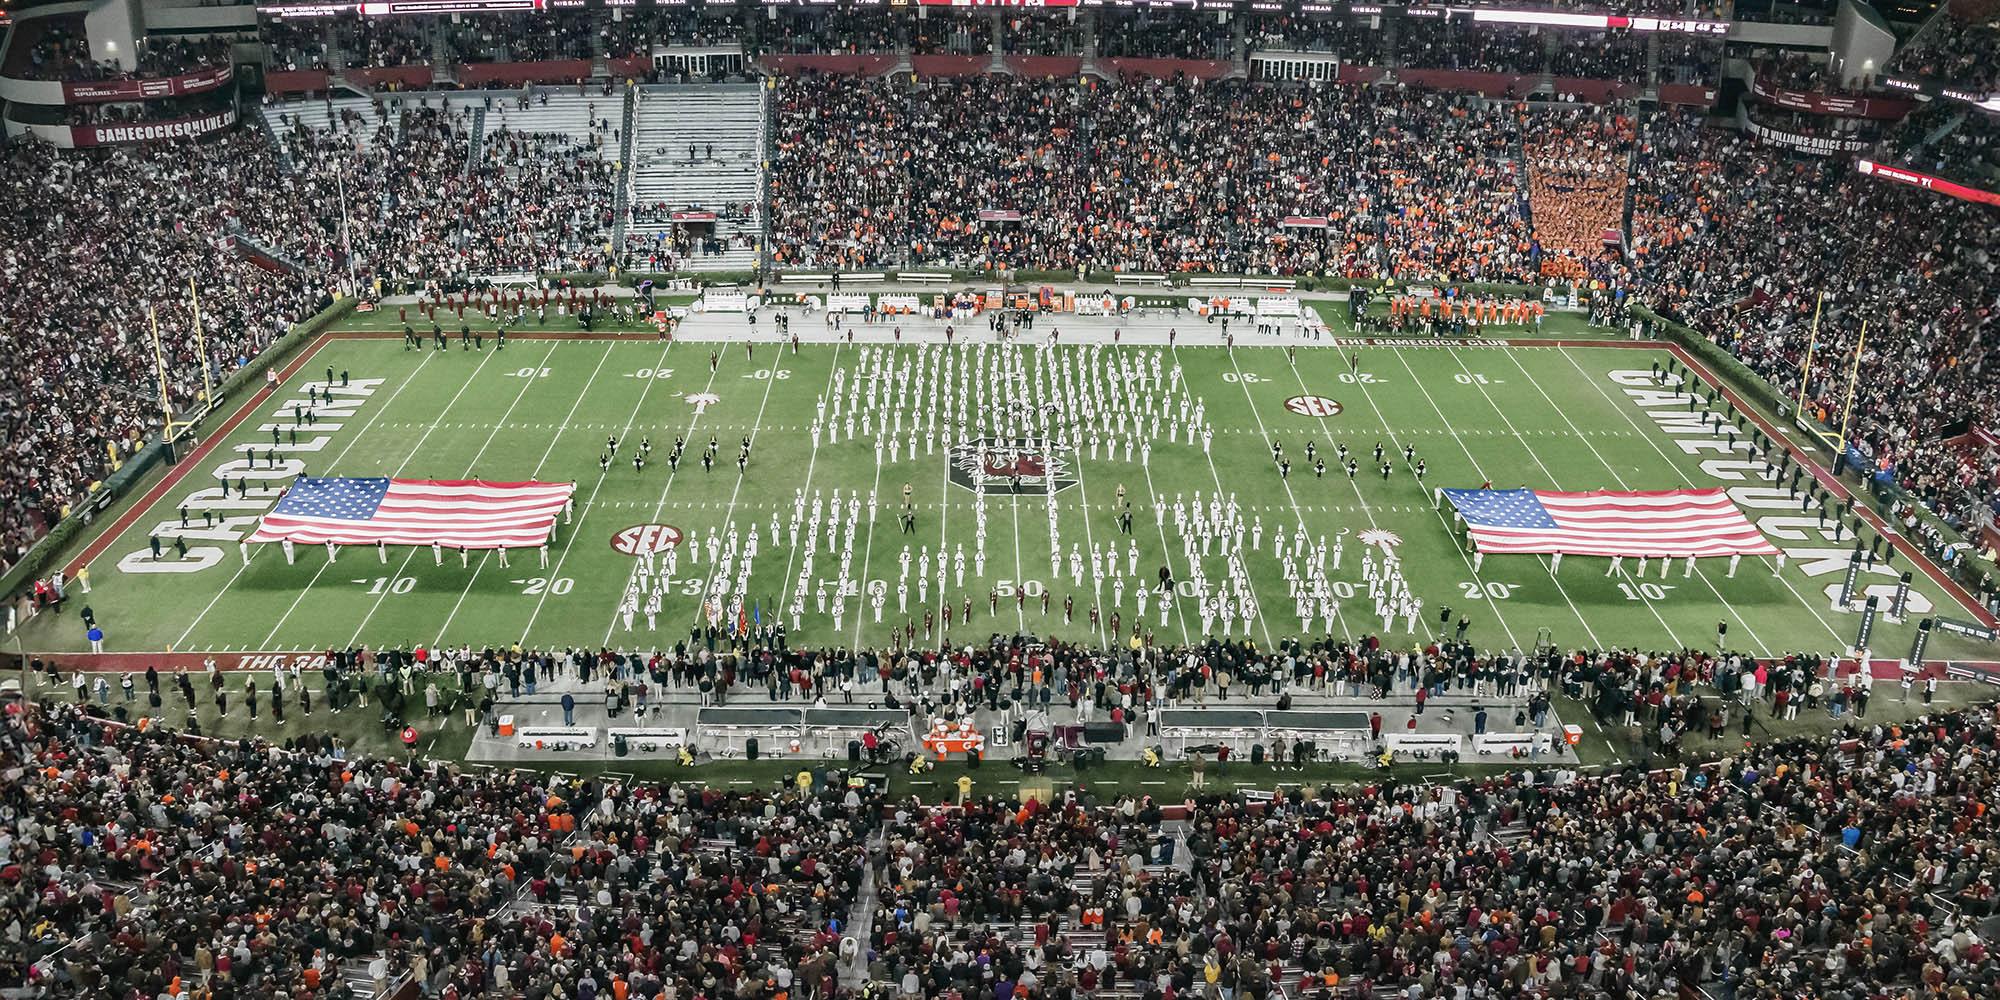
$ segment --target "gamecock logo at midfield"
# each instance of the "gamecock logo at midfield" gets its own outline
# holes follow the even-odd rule
[[[950,481],[966,489],[993,494],[1042,494],[1062,491],[1078,484],[1070,448],[1050,445],[1037,438],[1004,439],[984,438],[954,446],[949,453]]]

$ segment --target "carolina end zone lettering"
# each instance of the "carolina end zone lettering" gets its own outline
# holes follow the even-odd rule
[[[127,573],[197,573],[223,563],[227,551],[216,543],[239,543],[248,536],[281,495],[285,485],[308,469],[304,461],[290,456],[323,451],[333,432],[341,431],[360,406],[386,382],[385,378],[353,379],[347,385],[306,383],[319,397],[331,393],[333,400],[273,397],[266,405],[267,420],[256,427],[259,436],[215,452],[216,463],[203,479],[200,472],[189,473],[188,481],[218,484],[187,492],[177,500],[163,499],[157,508],[170,515],[144,530],[163,541],[163,556],[155,559],[144,541],[118,561],[118,570]],[[186,556],[175,556],[171,542],[176,536],[189,542]],[[313,422],[295,423],[297,414],[312,413]],[[180,510],[187,512],[187,526],[181,525]],[[260,437],[275,434],[276,444]],[[246,489],[234,489],[240,480]]]
[[[1606,377],[1623,391],[1677,447],[1688,455],[1705,456],[1699,463],[1703,473],[1726,487],[1733,501],[1749,511],[1752,522],[1784,551],[1787,561],[1809,577],[1820,578],[1846,572],[1853,549],[1852,535],[1837,538],[1831,525],[1823,528],[1817,512],[1802,511],[1799,500],[1786,488],[1765,478],[1763,461],[1747,457],[1754,447],[1747,434],[1736,431],[1734,422],[1723,413],[1708,410],[1702,398],[1679,390],[1679,376],[1668,376],[1665,384],[1656,381],[1652,370],[1609,371]],[[1883,577],[1881,582],[1863,583],[1858,597],[1878,596],[1890,601],[1897,589],[1901,571],[1880,560],[1874,566],[1863,565],[1863,573]],[[1912,588],[1907,597],[1908,612],[1913,615],[1929,614],[1934,605],[1924,593]],[[1687,410],[1692,399],[1696,410]],[[1839,584],[1829,583],[1830,592]]]

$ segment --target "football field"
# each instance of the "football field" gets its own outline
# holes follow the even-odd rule
[[[653,648],[688,640],[694,624],[784,621],[792,646],[977,643],[1000,631],[1092,643],[1181,643],[1227,632],[1268,646],[1288,636],[1378,633],[1392,646],[1437,636],[1442,615],[1481,646],[1712,647],[1724,622],[1730,647],[1760,656],[1851,645],[1860,615],[1830,608],[1853,547],[1722,443],[1736,423],[1701,419],[1707,405],[1651,378],[1667,348],[1608,341],[1430,343],[1318,339],[1297,347],[1225,345],[1209,330],[1159,343],[916,346],[870,326],[862,343],[826,336],[797,348],[676,338],[512,338],[504,350],[407,350],[399,338],[329,338],[301,353],[278,390],[257,400],[89,551],[92,607],[106,634],[107,665],[128,666],[346,646],[499,645]],[[300,549],[290,564],[276,545],[238,546],[296,475],[575,482],[575,510],[542,552],[436,554],[429,548]],[[1722,487],[1787,558],[1664,564],[1516,555],[1475,560],[1434,489],[1486,485],[1561,490]],[[1906,655],[1917,620],[1934,612],[1973,618],[1941,585],[1901,555],[1860,578],[1887,605],[1902,570],[1916,569],[1906,622],[1876,621],[1871,647],[1885,659]],[[44,615],[24,630],[29,653],[87,649],[77,617]],[[1385,623],[1369,583],[1392,557],[1422,610]],[[1287,576],[1309,558],[1321,564],[1334,608],[1301,607]],[[1195,520],[1233,505],[1244,529],[1188,544]],[[333,400],[300,425],[293,414],[332,370]],[[1988,651],[1939,634],[1930,655],[1985,658]],[[1037,432],[1036,411],[1070,413],[1076,433]],[[951,446],[955,411],[972,413],[970,444]],[[1165,605],[1153,594],[1163,569],[1177,597]],[[1250,593],[1214,617],[1211,596]],[[1342,445],[1358,462],[1353,476],[1336,460]],[[744,437],[753,441],[745,472],[735,462]],[[712,437],[719,445],[711,469],[699,460]],[[676,439],[688,442],[676,468],[667,459]],[[1281,477],[1272,443],[1292,465]]]

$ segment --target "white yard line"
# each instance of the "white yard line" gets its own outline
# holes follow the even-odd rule
[[[295,612],[312,588],[334,563],[329,559],[314,575],[305,587],[300,589],[294,600],[263,641],[264,645],[268,646],[291,613]],[[438,411],[440,417],[449,412],[491,358],[497,354],[498,350],[484,354],[471,376],[467,377],[445,406]],[[400,474],[403,468],[414,458],[436,425],[434,424],[425,430],[410,452],[391,474],[391,478]]]
[[[586,380],[583,391],[576,393],[572,406],[560,424],[556,425],[556,433],[552,435],[548,446],[528,478],[538,481],[540,472],[550,458],[577,411],[615,347],[615,342],[610,342],[590,376]],[[480,560],[451,610],[440,624],[439,631],[433,642],[435,646],[443,643],[445,632],[455,619],[458,612],[471,592],[476,581],[491,557],[488,551],[481,554]],[[643,405],[644,395],[657,379],[646,379],[646,385],[642,387],[641,401]],[[540,599],[546,600],[552,582],[545,582]],[[629,434],[631,421],[627,421],[626,434],[621,434],[621,440]],[[608,470],[602,470],[599,482],[600,487]],[[634,408],[633,419],[637,417],[638,407]],[[537,610],[541,603],[538,599]]]
[[[1191,635],[1187,627],[1187,617],[1180,595],[1177,591],[1171,595],[1174,617],[1181,630],[1183,646],[1191,644]],[[1163,516],[1154,516],[1155,524],[1162,548],[1162,558],[1172,578],[1173,549],[1165,533]],[[1163,496],[1156,489],[1150,473],[1150,463],[1142,464],[1142,473],[1146,479],[1149,501],[1165,502]],[[1113,353],[1122,356],[1122,348],[1114,344]],[[1190,439],[1188,447],[1199,447]],[[1185,392],[1185,376],[1181,385]]]
[[[1566,349],[1558,348],[1559,352],[1585,380],[1596,386],[1600,394],[1619,411],[1642,439],[1671,466],[1678,470],[1682,467],[1660,444],[1656,437],[1657,429],[1643,426],[1624,405],[1602,385],[1600,379],[1592,377]],[[1820,612],[1818,602],[1809,600],[1780,572],[1776,577],[1821,623],[1835,640],[1845,642],[1844,638]],[[1738,620],[1744,622],[1744,628],[1751,631],[1753,639],[1757,638],[1744,616],[1732,609]],[[1697,572],[1707,578],[1705,572],[1698,565]],[[1766,646],[1764,656],[1770,655]],[[1758,639],[1760,646],[1765,645]]]
[[[497,436],[500,430],[536,381],[536,378],[525,378],[521,388],[500,419],[493,424],[481,446],[467,465],[466,477],[470,478],[476,475],[478,464]],[[359,642],[362,633],[375,614],[392,591],[392,587],[385,587],[357,626],[353,635],[347,644],[351,646]],[[418,551],[417,547],[411,546],[394,573],[390,574],[392,581],[403,573]],[[534,368],[538,369],[546,367],[555,350],[562,342],[552,341],[549,350]],[[482,551],[481,560],[482,567],[489,553]],[[470,577],[466,588],[470,588]],[[404,464],[407,465],[410,460],[406,459]],[[473,576],[477,575],[476,567]],[[453,614],[457,608],[455,604]]]
[[[1256,618],[1265,637],[1267,647],[1276,648],[1269,631],[1266,601],[1261,595],[1257,595],[1258,605]],[[1209,469],[1218,494],[1223,490],[1222,481],[1209,453],[1204,449],[1202,458]],[[1284,486],[1298,524],[1304,524],[1296,499],[1292,496],[1288,480],[1281,480]],[[1241,373],[1236,367],[1232,347],[1223,349],[1240,383]],[[1261,416],[1256,413],[1254,403],[1250,403],[1250,409],[1259,423],[1260,433],[1265,441],[1269,441],[1268,432],[1262,428]],[[1180,367],[1177,349],[1169,346],[1169,355],[1176,367]],[[1246,583],[1252,588],[1251,592],[1255,595],[1255,579],[1246,579]],[[1226,536],[1223,540],[1223,548],[1228,548],[1228,543]],[[1248,565],[1246,560],[1244,566],[1247,578]]]
[[[1356,385],[1363,397],[1375,414],[1396,453],[1400,454],[1403,449],[1403,443],[1395,431],[1394,424],[1387,419],[1385,414],[1374,400],[1368,389],[1369,383],[1361,379],[1357,372]],[[1485,582],[1483,577],[1473,565],[1474,561],[1468,553],[1457,544],[1456,535],[1451,520],[1433,503],[1432,508],[1453,548],[1458,549],[1459,553],[1474,581],[1484,594]],[[1517,649],[1521,647],[1517,636],[1512,630],[1504,614],[1499,610],[1497,603],[1489,599],[1488,603],[1496,620],[1507,635],[1510,646]],[[1424,394],[1426,399],[1430,399],[1428,392],[1417,378],[1407,362],[1402,359],[1398,349],[1394,348],[1371,348],[1370,350],[1382,350],[1390,352],[1404,368],[1412,383]],[[1557,587],[1591,640],[1593,645],[1598,645],[1595,635],[1574,604],[1558,583]],[[1444,421],[1448,431],[1473,463],[1475,470],[1479,468],[1470,451],[1458,437],[1448,419]],[[1437,408],[1434,400],[1430,402],[1435,412]],[[1442,411],[1438,411],[1441,419],[1443,419]],[[1550,574],[1552,581],[1554,576]]]
[[[780,593],[780,606],[773,611],[782,615],[793,599],[793,571],[800,546],[794,543],[788,550],[786,570],[779,579]],[[810,486],[821,444],[817,437],[813,437],[805,478],[800,490],[802,496],[810,495]],[[834,375],[839,369],[837,365],[842,344],[836,340],[834,347],[834,353],[829,363],[829,375],[823,391],[823,397],[833,396]],[[864,554],[863,576],[860,581],[861,597],[865,604],[866,592],[866,555]],[[783,359],[785,346],[782,342],[779,346],[779,361]],[[844,594],[835,596],[837,600],[844,602],[845,598]],[[797,630],[802,623],[794,622],[792,627]],[[856,618],[861,618],[861,610],[858,605]],[[779,542],[775,536],[772,540],[773,546]],[[877,472],[879,481],[879,465]]]
[[[1080,440],[1074,444],[1077,454],[1076,465],[1081,512],[1084,524],[1086,545],[1095,555],[1094,536],[1090,522],[1092,518],[1089,508],[1083,468],[1084,464]],[[1101,609],[1097,626],[1099,648],[1116,648],[1108,645],[1105,640],[1106,632],[1105,623],[1110,615]],[[1061,360],[1059,354],[1051,354],[1052,378],[1056,380],[1050,384],[1060,385],[1060,370]],[[1086,366],[1089,358],[1080,350],[1072,348],[1073,356]],[[1092,372],[1085,366],[1080,369],[1086,377],[1094,377],[1096,373]],[[1110,555],[1113,560],[1117,559],[1117,554],[1114,550]],[[1063,348],[1055,348],[1060,353]],[[1093,604],[1095,597],[1093,592]]]
[[[391,406],[404,389],[413,382],[431,358],[440,352],[426,350],[420,363],[390,394],[378,409],[372,411],[361,427],[336,455],[328,467],[329,471],[336,469],[349,450],[355,445]],[[235,571],[175,642],[169,648],[180,649],[198,625],[248,569],[248,563],[242,563]],[[276,399],[278,394],[274,394],[272,400]]]
[[[1519,442],[1532,461],[1541,469],[1551,486],[1559,488],[1558,479],[1529,443],[1527,438],[1519,433],[1504,410],[1494,401],[1486,384],[1476,377],[1465,364],[1460,350],[1454,347],[1447,350],[1448,354],[1505,425],[1510,436]],[[1656,603],[1645,595],[1638,579],[1621,568],[1620,576],[1632,583],[1633,591],[1661,625],[1674,645],[1683,648],[1691,648],[1681,640],[1661,613]],[[1552,568],[1550,574],[1552,580],[1557,578]],[[1481,469],[1480,476],[1490,480]],[[1504,352],[1513,348],[1498,348]],[[1430,395],[1425,391],[1427,400]],[[1440,409],[1440,418],[1444,416]]]

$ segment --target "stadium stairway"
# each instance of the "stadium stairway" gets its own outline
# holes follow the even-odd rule
[[[290,158],[288,149],[281,135],[270,120],[268,107],[260,106],[255,116],[255,120],[266,141],[273,149],[277,163],[282,173],[290,175],[295,173],[295,167]]]
[[[487,114],[483,107],[473,108],[469,140],[465,165],[465,173],[470,174],[479,162],[482,148]]]
[[[841,963],[839,976],[841,985],[850,989],[858,987],[867,980],[869,973],[869,943],[872,939],[872,923],[877,900],[877,861],[886,843],[886,831],[878,828],[870,836],[867,843],[869,862],[864,865],[861,885],[845,927],[843,937],[852,939],[858,944],[854,956]]]
[[[623,247],[629,219],[631,178],[633,170],[634,128],[637,101],[635,88],[628,87],[621,98],[618,158],[619,174],[616,183],[616,200],[613,213],[614,227],[612,244],[614,248]]]
[[[763,214],[758,201],[761,193],[766,122],[764,89],[754,84],[727,85],[658,85],[639,88],[634,113],[627,238],[648,243],[674,227],[664,213],[692,209],[716,212],[715,235],[730,244],[721,254],[694,254],[681,263],[684,270],[747,270],[755,265],[757,251],[741,242],[762,243]]]

